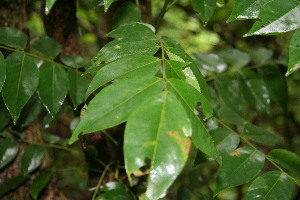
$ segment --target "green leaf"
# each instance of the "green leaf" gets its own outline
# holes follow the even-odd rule
[[[160,78],[152,77],[143,77],[142,79],[139,77],[133,77],[135,78],[121,80],[103,89],[100,93],[95,96],[89,104],[84,116],[74,131],[69,143],[73,143],[78,139],[78,135],[83,131],[83,134],[89,133],[101,130],[115,126],[127,120],[132,111],[144,101],[148,99],[151,95],[157,94],[161,92],[163,88],[163,84]]]
[[[7,126],[8,122],[9,123],[11,119],[11,117],[8,110],[7,109],[7,108],[4,103],[2,97],[0,97],[0,123],[1,121],[0,126],[0,130]]]
[[[107,44],[102,48],[100,50],[97,54],[93,59],[96,63],[96,65],[100,65],[102,63],[106,63],[111,62],[118,59],[132,55],[144,54],[151,55],[155,54],[159,48],[159,46],[156,42],[156,37],[154,32],[148,24],[138,23],[133,23],[119,27],[106,35],[107,37],[111,37],[115,39]]]
[[[215,87],[217,90],[219,95],[225,104],[225,105],[229,107],[237,113],[240,114],[242,113],[242,104],[243,100],[241,94],[239,90],[239,86],[237,81],[235,80],[231,80],[225,77],[220,77],[216,79],[215,79],[214,83]]]
[[[46,62],[41,65],[40,70],[40,81],[38,89],[39,96],[41,100],[45,106],[53,118],[58,111],[63,103],[65,98],[68,91],[68,79],[66,71],[62,68],[52,63]]]
[[[238,186],[246,183],[253,179],[256,175],[257,176],[262,169],[264,165],[265,159],[264,154],[257,150],[248,147],[244,147],[238,149],[231,153],[226,155],[222,159],[223,163],[221,167],[219,167],[217,175],[217,184],[214,195],[218,194],[222,190],[231,187]]]
[[[135,22],[137,22],[141,20],[141,12],[137,5],[131,2],[125,2],[119,6],[116,10],[113,15],[112,29],[114,29],[117,27],[121,26]]]
[[[243,69],[239,71],[240,77],[240,88],[246,101],[253,107],[260,111],[263,111],[269,114],[270,112],[270,97],[265,83],[258,75],[258,74],[251,70],[247,69]]]
[[[34,39],[30,42],[31,48],[32,49],[36,51],[40,54],[42,55],[50,58],[53,59],[57,57],[61,50],[61,45],[55,40],[47,36],[41,36],[43,37],[38,37]]]
[[[188,66],[190,67],[192,71],[198,82],[200,88],[200,92],[209,100],[208,90],[206,82],[204,78],[199,69],[192,58],[187,54],[179,44],[169,38],[165,37],[162,37],[162,42],[165,47],[166,50],[169,57],[175,57],[175,60],[178,61],[182,61],[190,63]]]
[[[85,66],[86,65],[87,65],[86,61],[81,57],[80,56],[70,55],[61,55],[60,58],[63,64],[66,64],[64,65],[69,66],[73,68],[80,68]]]
[[[29,177],[25,176],[22,174],[6,180],[1,183],[0,186],[0,197],[2,197],[2,196],[10,191],[15,190],[17,188],[27,180],[28,178]]]
[[[45,143],[52,144],[57,144],[63,146],[67,146],[68,142],[68,139],[66,138],[62,138],[58,136],[52,134],[42,133],[42,138]]]
[[[183,72],[183,68],[189,63],[182,62],[171,60],[167,60],[166,63],[165,69],[166,77],[169,78],[175,78],[183,80],[186,80],[185,74]]]
[[[250,62],[250,58],[249,54],[246,53],[240,50],[232,48],[228,48],[219,52],[218,54],[224,61],[228,63],[232,66],[236,67],[240,67],[240,68],[245,66]]]
[[[200,66],[204,69],[208,71],[211,71],[220,73],[226,70],[227,69],[227,65],[221,57],[216,54],[210,53],[197,53],[196,55],[195,53],[195,58],[196,58]]]
[[[56,1],[57,0],[46,0],[45,10],[45,14],[48,15],[50,12],[52,8]]]
[[[0,141],[0,170],[8,164],[13,160],[14,160],[18,153],[19,148],[18,147],[18,143],[12,139],[8,138]]]
[[[220,127],[211,131],[210,133],[212,137],[216,144],[216,146],[219,152],[223,155],[231,152],[237,148],[240,142],[240,140],[239,136],[232,132],[224,128]]]
[[[208,118],[212,117],[213,111],[209,101],[198,91],[193,87],[187,83],[186,82],[175,79],[167,79],[167,89],[175,94],[185,107],[188,112],[190,111],[193,112],[195,107],[198,102],[201,102],[202,106],[202,110],[206,117],[207,118]]]
[[[104,5],[104,9],[106,13],[108,9],[113,2],[115,0],[103,0]]]
[[[262,22],[256,23],[251,29],[245,36],[275,34],[282,33],[294,30],[300,27],[300,9],[299,2],[292,0],[286,0],[284,5],[281,0],[271,0],[262,7],[259,14],[259,18],[263,21]]]
[[[32,59],[28,57],[24,54],[18,53],[11,53],[6,59],[7,64],[6,75],[6,81],[3,87],[2,91],[3,99],[13,119],[14,123],[16,123],[18,119],[22,109],[36,90],[39,82],[39,76],[38,69],[36,65]]]
[[[248,190],[246,194],[245,200],[268,199],[277,200],[290,200],[292,195],[293,187],[293,183],[289,177],[284,173],[279,171],[272,171],[264,174],[255,179],[248,189]]]
[[[210,104],[202,94],[198,92],[195,88],[188,84],[182,81],[175,79],[167,79],[167,90],[175,94],[189,114],[190,119],[192,123],[192,140],[196,147],[206,154],[215,159],[220,161],[219,155],[212,138],[209,134],[204,126],[198,117],[194,112],[194,109],[197,103],[200,102],[202,103],[203,111],[207,119],[212,116],[212,109]]]
[[[145,199],[150,200],[158,199],[161,195],[165,193],[169,187],[180,173],[184,166],[188,157],[190,145],[190,141],[188,137],[191,133],[191,125],[186,113],[180,102],[169,92],[165,91],[159,95],[155,96],[137,108],[134,113],[130,116],[125,129],[124,144],[125,166],[128,175],[141,173],[139,169],[147,164],[147,159],[151,161],[151,167],[149,170],[149,174]]]
[[[198,13],[200,18],[203,22],[205,24],[209,21],[213,14],[216,7],[216,0],[192,0],[191,2],[194,10]]]
[[[272,160],[284,168],[300,176],[300,156],[292,152],[285,149],[273,149],[268,155]]]
[[[243,126],[247,123],[240,115],[230,108],[228,107],[223,107],[225,108],[221,108],[218,112],[218,115],[221,120],[228,123],[239,126]]]
[[[293,35],[290,42],[289,49],[289,60],[288,69],[286,73],[286,76],[290,75],[295,71],[300,68],[300,29],[297,29]]]
[[[255,48],[250,52],[251,58],[252,56],[252,61],[257,64],[264,64],[272,58],[273,52],[272,50],[264,48],[265,47],[258,47],[260,48]]]
[[[287,111],[288,93],[287,82],[286,78],[279,68],[277,67],[267,65],[258,69],[265,83],[268,90],[268,92],[272,100],[276,102],[286,111]]]
[[[6,76],[6,61],[1,51],[0,52],[0,93],[5,82]]]
[[[51,171],[47,171],[38,175],[33,181],[30,187],[30,194],[33,199],[36,200],[38,199],[38,196],[39,194],[47,184],[49,181],[52,175],[52,173]]]
[[[128,191],[128,189],[124,183],[117,181],[107,182],[103,187],[102,190],[104,193],[97,197],[96,200],[133,200],[135,199],[132,194]]]
[[[247,123],[244,127],[244,129],[243,134],[244,134],[246,138],[250,139],[258,143],[268,146],[275,146],[277,142],[277,139],[275,135],[264,129],[254,125],[248,124]]]
[[[26,47],[27,39],[28,39],[26,35],[22,31],[8,27],[0,27],[0,44],[1,44],[18,49],[23,49]]]
[[[86,95],[86,98],[97,89],[113,79],[117,79],[122,77],[125,78],[132,76],[132,75],[137,76],[143,77],[144,76],[151,76],[155,75],[158,71],[160,67],[160,59],[147,55],[139,55],[135,56],[132,56],[126,57],[110,63],[101,68],[95,76],[92,81],[88,88]]]
[[[38,99],[38,95],[33,95],[26,105],[22,110],[20,117],[20,121],[19,122],[21,125],[21,127],[25,127],[38,118],[38,116],[42,110],[43,108],[43,106],[39,98]]]
[[[188,186],[182,185],[181,185],[178,190],[177,193],[177,199],[175,200],[192,200],[193,193],[190,190]]]
[[[24,153],[22,157],[21,164],[21,168],[24,174],[26,175],[32,172],[38,168],[42,162],[44,158],[45,153],[45,149],[43,147],[36,145],[32,145],[25,149]]]
[[[261,7],[270,0],[246,0],[248,1],[242,0],[236,0],[234,6],[233,10],[227,22],[230,22],[236,20],[253,19],[258,17]]]
[[[69,92],[74,108],[76,108],[85,100],[85,96],[88,86],[89,82],[87,78],[86,77],[81,75],[82,74],[78,72],[73,70],[69,70],[68,72],[69,88]]]

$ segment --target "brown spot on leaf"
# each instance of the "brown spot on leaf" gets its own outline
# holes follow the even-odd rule
[[[121,117],[118,115],[114,117],[117,119],[119,119]]]
[[[149,169],[143,172],[139,170],[134,171],[133,174],[133,175],[138,177],[141,176],[146,175],[150,173],[150,170]]]
[[[190,151],[191,143],[191,141],[186,141],[184,152],[187,156],[188,155]]]
[[[121,47],[118,45],[115,46],[116,49],[120,49]]]
[[[118,40],[122,40],[122,38],[118,38]]]
[[[239,150],[235,150],[231,152],[230,155],[235,156],[239,156],[241,154],[237,151]]]

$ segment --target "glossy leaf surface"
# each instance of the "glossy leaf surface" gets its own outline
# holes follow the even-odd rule
[[[45,150],[43,147],[35,145],[32,145],[25,149],[24,153],[22,157],[21,164],[21,168],[24,174],[26,175],[32,172],[39,167],[43,160],[45,154]]]
[[[205,24],[209,21],[213,14],[216,7],[216,0],[192,0],[191,2],[194,10],[199,14],[200,18],[203,22]]]
[[[114,29],[117,27],[135,22],[137,22],[141,20],[141,12],[137,5],[131,2],[125,2],[119,6],[114,13],[113,17],[112,28]]]
[[[238,82],[234,80],[231,80],[225,77],[220,77],[216,79],[215,79],[214,83],[215,87],[217,90],[219,95],[226,105],[236,112],[240,114],[242,113],[242,104],[243,100],[240,92]]]
[[[290,200],[292,195],[293,184],[291,180],[286,174],[279,171],[272,171],[262,175],[255,179],[248,189],[247,193],[246,194],[245,200],[267,199],[278,200]]]
[[[46,0],[45,10],[45,14],[48,15],[50,12],[52,8],[56,1],[57,0]]]
[[[76,108],[85,100],[85,96],[89,83],[88,79],[84,76],[83,76],[78,72],[73,70],[69,70],[68,72],[69,88],[69,92],[74,108]]]
[[[227,155],[223,156],[222,161],[223,165],[219,167],[217,175],[217,184],[215,194],[218,194],[222,190],[226,188],[232,187],[244,184],[248,182],[254,178],[262,169],[264,165],[265,159],[264,154],[258,151],[248,147],[244,147],[238,149]]]
[[[295,71],[300,68],[300,29],[297,29],[293,35],[290,42],[289,49],[289,60],[288,69],[286,73],[286,75],[290,75],[291,74]]]
[[[145,165],[147,159],[151,160],[151,166],[149,170],[149,174],[146,195],[146,199],[150,200],[159,199],[160,196],[165,193],[168,188],[176,178],[183,168],[188,157],[191,142],[187,136],[191,136],[191,125],[186,113],[180,102],[170,93],[166,91],[150,99],[136,110],[130,117],[125,129],[124,147],[125,163],[125,167],[128,175],[142,173],[138,170]]]
[[[126,25],[122,26],[115,29],[111,32],[105,36],[116,39],[107,44],[102,48],[100,50],[97,54],[93,59],[99,66],[103,62],[107,63],[127,56],[141,54],[154,55],[160,46],[156,42],[156,37],[154,31],[147,24],[137,23],[133,23]]]
[[[259,14],[259,18],[263,21],[261,22],[257,22],[245,36],[275,34],[282,33],[294,30],[300,27],[300,9],[299,2],[292,0],[287,0],[283,4],[281,0],[271,0],[262,7]]]
[[[151,96],[157,94],[161,92],[163,88],[163,84],[160,78],[152,77],[146,77],[142,79],[139,76],[134,78],[121,80],[105,88],[98,94],[97,94],[89,104],[84,116],[76,128],[70,140],[70,144],[76,141],[80,133],[83,132],[83,134],[101,130],[115,126],[127,120],[132,111],[139,105],[146,100]]]
[[[207,101],[203,95],[198,92],[195,88],[188,84],[182,81],[175,79],[167,79],[167,89],[177,96],[178,99],[182,104],[186,110],[190,118],[192,126],[192,140],[196,147],[206,154],[215,159],[220,161],[219,155],[212,138],[198,117],[194,112],[194,109],[198,101],[202,103],[203,111],[207,118],[212,115],[212,110],[211,105]]]
[[[261,144],[268,146],[275,146],[277,142],[277,139],[275,135],[264,129],[260,127],[253,125],[250,124],[246,124],[244,127],[244,131],[243,133],[246,137],[247,138]]]
[[[40,67],[40,81],[38,89],[39,96],[41,100],[53,118],[62,105],[68,91],[68,77],[66,71],[62,68],[52,63],[45,63]]]
[[[0,184],[0,197],[2,197],[2,196],[10,191],[14,190],[28,179],[28,177],[23,175],[20,175],[16,176],[4,181]]]
[[[18,153],[19,148],[18,147],[18,143],[12,139],[4,139],[0,141],[0,170],[8,164],[13,160],[14,160]]]
[[[271,1],[269,0],[236,0],[233,10],[228,20],[226,21],[228,22],[236,20],[251,19],[257,18],[259,16],[259,12],[261,8],[266,2]]]
[[[38,196],[39,194],[47,184],[49,181],[52,175],[52,172],[44,172],[40,174],[35,178],[30,187],[30,194],[33,199],[36,200],[38,199]]]
[[[115,0],[103,0],[104,5],[104,9],[106,13],[108,9],[113,2]]]
[[[270,97],[265,82],[253,71],[247,69],[243,69],[239,71],[241,79],[239,86],[240,85],[241,90],[246,101],[253,107],[260,111],[263,111],[267,113],[270,113]]]
[[[268,155],[271,159],[281,166],[290,171],[300,176],[300,156],[288,150],[284,149],[273,149]]]
[[[11,53],[6,59],[7,64],[6,75],[6,80],[2,90],[3,99],[13,119],[14,123],[16,123],[18,119],[22,109],[36,90],[39,82],[39,76],[38,69],[36,65],[32,59],[23,54],[17,53]]]
[[[286,77],[284,75],[278,68],[279,67],[269,66],[264,66],[259,69],[259,71],[266,85],[269,94],[271,99],[272,100],[279,104],[285,111],[287,110],[288,96],[288,90]]]
[[[239,136],[225,128],[220,127],[211,131],[210,133],[215,142],[217,148],[220,154],[226,154],[231,152],[237,148],[240,142],[240,140]]]
[[[3,86],[6,78],[6,61],[1,51],[0,53],[0,93],[1,91]]]
[[[44,37],[38,37],[34,39],[30,42],[31,48],[36,51],[40,54],[44,56],[46,56],[52,59],[53,59],[56,57],[57,57],[61,50],[61,45],[55,40],[47,36],[42,36]]]
[[[27,41],[28,38],[27,38],[26,34],[19,30],[8,27],[0,27],[0,44],[3,44],[7,46],[19,49],[24,49],[26,45]]]
[[[99,70],[93,79],[89,86],[87,91],[86,98],[94,91],[108,82],[122,77],[125,78],[133,76],[138,76],[142,77],[147,76],[151,76],[155,75],[158,71],[160,66],[160,61],[159,59],[152,56],[146,55],[139,55],[135,56],[132,56],[117,60],[117,61],[109,63]]]
[[[184,80],[186,79],[185,75],[183,71],[183,69],[188,63],[181,62],[172,60],[167,60],[166,63],[165,69],[166,77],[169,78],[175,78],[179,79]]]
[[[196,63],[199,63],[199,67],[200,67],[208,71],[211,71],[220,73],[226,70],[227,69],[227,65],[224,61],[219,55],[212,53],[196,53],[195,56],[198,62]]]

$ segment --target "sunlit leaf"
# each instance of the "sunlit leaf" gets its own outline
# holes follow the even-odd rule
[[[44,56],[46,56],[52,59],[53,59],[56,57],[57,57],[61,50],[61,45],[55,40],[47,36],[41,36],[43,37],[38,37],[34,39],[30,42],[31,48],[40,54]]]
[[[186,80],[185,73],[184,75],[183,69],[188,63],[181,62],[172,60],[167,60],[166,63],[165,69],[166,77],[169,78],[175,78],[183,80]]]
[[[265,83],[268,90],[268,92],[272,100],[278,103],[285,111],[287,110],[288,98],[288,93],[287,82],[286,78],[282,72],[276,67],[267,65],[258,69]]]
[[[251,19],[257,18],[259,14],[261,7],[267,2],[271,0],[236,0],[234,6],[233,10],[228,20],[226,21],[228,22],[236,20]]]
[[[45,149],[43,147],[35,145],[32,145],[25,149],[24,153],[22,157],[21,163],[21,167],[24,174],[26,175],[32,172],[38,168],[42,162],[44,158],[45,153]]]
[[[27,38],[26,34],[19,30],[8,27],[0,27],[0,44],[19,49],[24,49],[26,45],[28,37]]]
[[[215,190],[215,194],[218,194],[222,190],[226,188],[237,186],[244,184],[248,182],[257,176],[262,169],[264,165],[265,159],[264,154],[257,150],[248,147],[244,147],[238,149],[227,155],[223,156],[222,161],[222,166],[219,167],[217,175],[217,185]]]
[[[119,6],[114,13],[113,16],[112,28],[114,29],[117,27],[127,24],[140,21],[141,19],[141,12],[137,5],[131,2],[125,2]]]
[[[293,35],[290,42],[289,49],[289,60],[288,69],[286,73],[287,76],[291,74],[295,71],[300,68],[300,29],[297,29]]]
[[[220,77],[216,79],[215,79],[214,83],[215,87],[217,90],[219,95],[225,104],[225,105],[229,107],[236,112],[240,114],[242,113],[242,104],[243,100],[241,94],[239,90],[239,86],[237,81],[235,80],[231,80],[225,77]]]
[[[281,0],[271,0],[267,2],[269,3],[264,4],[259,13],[259,17],[262,21],[255,24],[251,29],[245,36],[260,35],[276,34],[291,31],[296,29],[300,27],[300,9],[299,2],[292,0],[287,0],[283,4]]]
[[[45,10],[45,14],[48,15],[50,12],[52,8],[56,1],[57,0],[46,0]]]
[[[281,166],[290,171],[300,176],[300,156],[288,150],[284,149],[273,149],[268,155],[272,160]]]
[[[58,111],[63,103],[65,98],[68,91],[68,77],[66,71],[62,68],[53,63],[45,62],[40,68],[40,81],[38,89],[39,96],[41,100],[53,118]]]
[[[76,108],[85,100],[85,96],[88,86],[89,82],[87,78],[84,76],[83,76],[78,72],[73,70],[69,70],[68,72],[69,88],[69,92],[74,108]]]
[[[146,76],[151,76],[156,74],[158,72],[160,65],[160,61],[159,59],[152,56],[146,55],[139,55],[135,56],[131,56],[120,59],[114,62],[109,63],[99,70],[93,79],[89,86],[86,94],[86,98],[93,92],[97,89],[113,79],[117,79],[121,77],[125,78],[135,75],[133,76],[138,76],[142,77],[148,75]]]
[[[240,77],[241,78],[239,83],[240,87],[241,90],[246,101],[253,107],[260,111],[263,111],[269,114],[270,112],[270,97],[265,83],[258,75],[258,74],[251,70],[247,69],[243,69],[239,71]]]
[[[13,160],[14,160],[18,153],[19,148],[18,147],[18,143],[12,139],[7,138],[9,139],[4,139],[0,141],[0,170],[8,164]]]
[[[27,180],[28,178],[29,177],[25,176],[22,174],[23,175],[19,175],[3,181],[0,185],[0,197],[2,197],[2,196],[10,191],[15,190],[17,188]]]
[[[36,200],[38,199],[38,196],[39,194],[47,184],[49,181],[52,175],[52,173],[51,171],[47,171],[38,175],[33,181],[30,187],[30,194],[33,199]]]
[[[222,154],[226,154],[231,152],[237,148],[240,142],[240,140],[239,136],[225,128],[220,127],[211,131],[210,133],[215,142],[217,148],[221,155]]]
[[[32,59],[28,57],[24,54],[18,53],[11,53],[6,59],[7,64],[6,75],[6,80],[2,90],[3,99],[13,119],[14,123],[16,123],[18,119],[22,109],[36,90],[39,82],[39,76],[38,69],[36,65]]]
[[[3,86],[6,78],[6,61],[1,51],[0,53],[0,93],[1,91]]]
[[[243,133],[246,137],[247,138],[261,144],[268,146],[275,146],[277,142],[277,139],[275,135],[264,129],[254,125],[248,124],[247,123],[244,127],[244,131]]]
[[[278,171],[272,171],[264,174],[255,179],[250,186],[246,194],[245,200],[269,199],[276,200],[290,200],[292,195],[293,187],[293,183],[289,177],[285,173]]]
[[[205,24],[209,21],[213,14],[216,7],[216,0],[192,0],[191,2],[194,10],[198,13],[200,17],[204,24]]]
[[[144,54],[151,55],[155,54],[159,47],[156,43],[156,38],[155,34],[151,28],[147,24],[137,23],[134,23],[122,26],[115,29],[111,32],[105,36],[116,39],[107,44],[102,48],[100,50],[97,54],[93,59],[99,66],[103,62],[108,63],[126,56]]]
[[[147,159],[151,161],[151,165],[149,172],[146,195],[146,199],[158,199],[161,195],[165,193],[169,186],[171,185],[183,168],[188,157],[190,145],[190,141],[188,137],[191,133],[191,125],[186,113],[180,102],[170,93],[165,91],[159,95],[153,97],[136,109],[129,119],[125,129],[124,147],[125,163],[125,167],[128,175],[141,173],[140,168],[147,165]]]
[[[154,94],[158,94],[162,90],[163,86],[161,79],[153,77],[143,77],[142,79],[139,77],[133,77],[135,78],[121,80],[105,88],[98,94],[97,94],[89,104],[84,116],[76,128],[70,140],[70,144],[76,141],[80,133],[83,132],[83,134],[101,130],[115,126],[127,120],[132,111],[139,105],[144,101]]]

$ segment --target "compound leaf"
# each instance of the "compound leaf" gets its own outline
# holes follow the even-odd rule
[[[46,56],[52,59],[53,59],[56,57],[57,57],[61,50],[61,45],[55,40],[47,36],[41,36],[43,37],[38,37],[34,39],[30,42],[31,48],[36,51],[40,54],[44,56]]]

